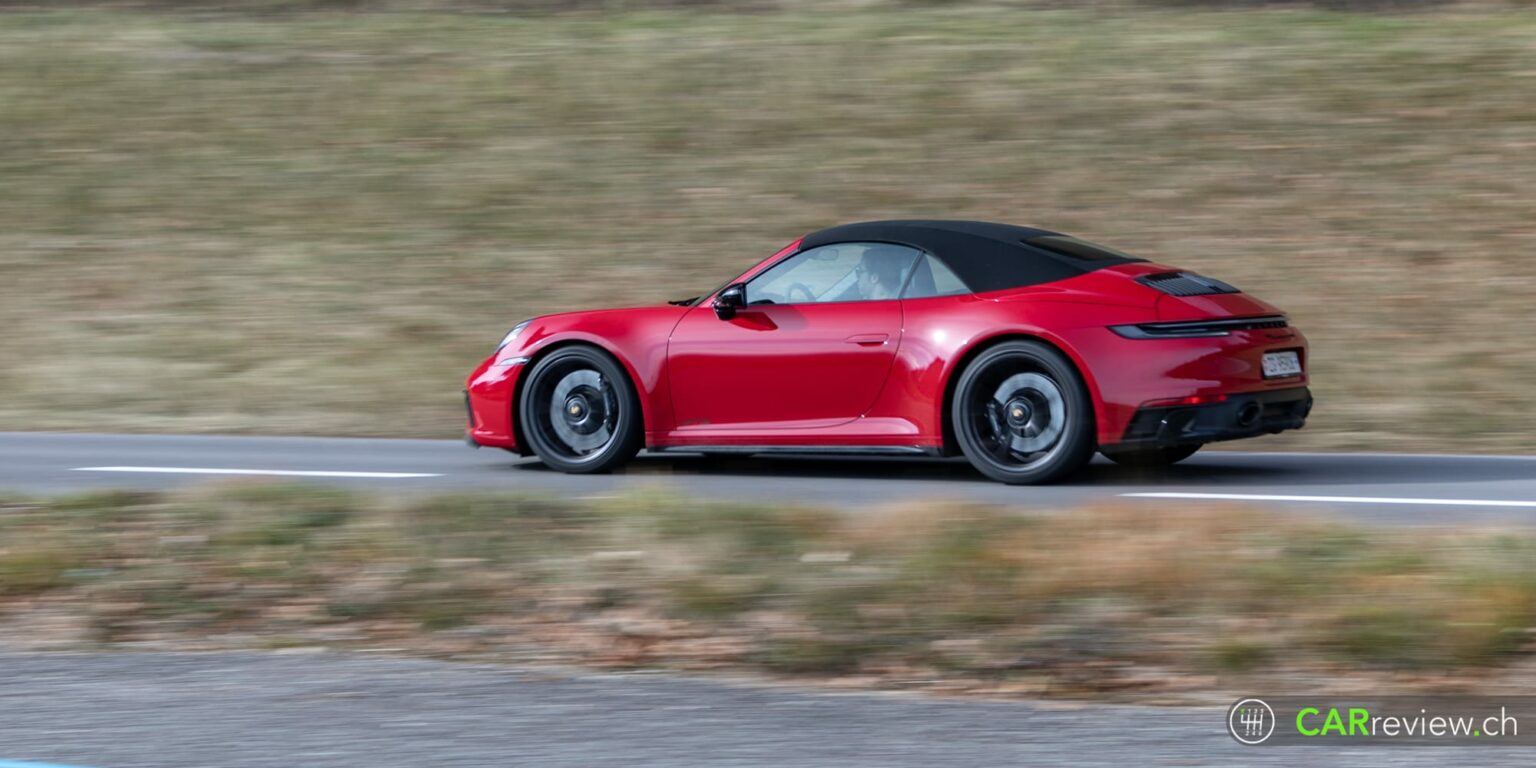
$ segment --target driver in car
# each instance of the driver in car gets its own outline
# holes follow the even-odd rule
[[[856,286],[860,298],[867,300],[884,300],[897,298],[902,286],[905,268],[912,260],[911,252],[899,247],[884,247],[874,246],[866,250],[855,268]]]

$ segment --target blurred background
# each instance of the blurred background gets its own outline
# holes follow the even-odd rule
[[[0,0],[0,431],[458,437],[463,379],[515,322],[543,313],[694,297],[814,229],[857,220],[911,217],[987,219],[1054,229],[1233,283],[1285,309],[1310,338],[1315,410],[1306,429],[1241,447],[1520,454],[1536,451],[1536,63],[1536,2],[1148,0],[186,0],[94,2]],[[779,705],[696,681],[568,680],[547,668],[666,669],[945,694],[1227,705],[1227,692],[1469,691],[1518,694],[1536,687],[1536,538],[1530,534],[1530,460],[1217,454],[1154,477],[1106,467],[1068,489],[1008,489],[932,464],[705,463],[650,472],[737,490],[728,500],[684,497],[632,477],[553,480],[534,463],[443,442],[379,448],[394,471],[442,451],[445,496],[403,480],[359,490],[265,483],[201,484],[98,476],[70,470],[195,455],[204,446],[289,468],[372,467],[356,442],[28,435],[4,435],[0,464],[69,476],[48,499],[0,491],[0,690],[17,702],[0,721],[0,755],[95,765],[438,765],[632,765],[637,753],[687,767],[721,754],[772,766],[821,750],[842,765],[1232,764],[1220,716],[1103,709],[1048,713],[1034,705],[978,710],[847,697]],[[1423,506],[1236,505],[1112,498],[1139,484],[1372,496],[1435,495]],[[356,651],[303,659],[174,651],[315,651]],[[401,655],[517,663],[496,669],[392,659]],[[1406,752],[1360,750],[1358,764],[1396,765]],[[1468,764],[1527,765],[1512,749]],[[785,496],[754,501],[752,489],[777,481]]]
[[[684,298],[715,285],[809,230],[852,220],[915,216],[990,219],[1052,228],[1225,279],[1286,309],[1312,339],[1319,408],[1306,431],[1264,445],[1507,452],[1536,448],[1536,345],[1522,328],[1536,297],[1536,14],[1527,2],[903,2],[899,0],[471,0],[166,2],[4,2],[0,22],[0,429],[368,435],[453,437],[461,427],[460,382],[511,324],[537,313]]]

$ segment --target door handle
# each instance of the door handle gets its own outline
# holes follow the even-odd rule
[[[851,336],[845,339],[846,343],[854,344],[862,346],[879,346],[885,344],[889,337],[888,334],[859,334]]]

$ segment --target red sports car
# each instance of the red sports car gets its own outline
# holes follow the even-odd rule
[[[553,469],[584,474],[618,467],[641,450],[714,453],[827,452],[964,455],[985,475],[1010,484],[1056,480],[1086,464],[1096,450],[1122,464],[1165,465],[1187,458],[1206,443],[1301,428],[1311,408],[1305,339],[1279,310],[1223,282],[1150,262],[1056,232],[994,223],[914,220],[855,223],[808,234],[709,294],[660,306],[551,314],[517,324],[467,381],[468,441],[536,456]]]

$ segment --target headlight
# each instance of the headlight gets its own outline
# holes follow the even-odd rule
[[[532,321],[531,319],[520,322],[509,331],[502,339],[496,348],[496,352],[499,352],[513,342],[519,335]]]

